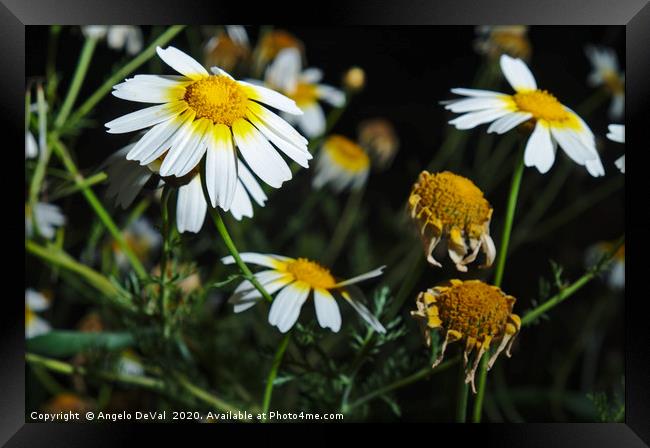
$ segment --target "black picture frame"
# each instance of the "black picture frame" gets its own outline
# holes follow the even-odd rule
[[[646,0],[508,0],[490,1],[452,0],[394,2],[369,0],[314,6],[305,10],[322,25],[326,22],[349,25],[467,25],[471,24],[588,25],[626,25],[626,124],[627,158],[626,219],[628,270],[644,269],[647,227],[640,212],[630,213],[632,203],[647,204],[646,187],[642,184],[644,173],[641,155],[648,147],[648,100],[650,96],[650,6]],[[1,83],[3,120],[16,142],[22,140],[25,75],[25,26],[30,25],[65,24],[143,24],[264,23],[286,23],[289,18],[283,14],[288,10],[276,4],[267,6],[245,3],[194,0],[174,1],[82,0],[2,0],[0,7],[0,44],[3,61]],[[576,424],[437,425],[426,428],[408,428],[404,436],[408,440],[418,432],[431,444],[471,437],[488,446],[546,447],[609,446],[649,446],[650,440],[650,337],[644,305],[646,300],[641,277],[627,272],[626,328],[626,423]],[[5,301],[0,349],[2,392],[0,396],[0,442],[12,446],[115,446],[119,444],[152,442],[140,432],[141,427],[130,424],[57,424],[25,423],[24,331],[18,291],[14,291]],[[149,425],[148,429],[165,438],[180,435],[179,425]],[[400,431],[390,424],[362,431],[377,434]],[[334,436],[334,430],[309,427],[309,438],[320,434]],[[230,429],[242,435],[249,431],[249,425],[239,425]],[[211,425],[192,425],[203,430],[213,431]],[[224,434],[223,425],[218,425],[217,433]],[[293,17],[292,22],[304,20]]]

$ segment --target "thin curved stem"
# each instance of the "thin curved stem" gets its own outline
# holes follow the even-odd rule
[[[171,251],[170,242],[170,233],[169,210],[168,206],[170,197],[173,191],[166,183],[163,189],[161,205],[162,225],[162,230],[163,248],[160,265],[160,279],[161,303],[164,329],[163,333],[166,339],[170,334],[169,309],[169,291],[166,286],[167,280],[167,266]]]
[[[282,339],[275,354],[272,366],[267,379],[263,401],[262,408],[262,413],[266,414],[269,410],[272,394],[274,382],[277,376],[278,370],[284,356],[287,347],[290,340],[291,332],[287,332]]]

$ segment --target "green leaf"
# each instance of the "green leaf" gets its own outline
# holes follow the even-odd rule
[[[91,333],[71,331],[52,331],[43,335],[28,339],[26,343],[28,351],[34,353],[47,356],[58,357],[64,357],[71,356],[82,351],[93,349],[98,349],[115,350],[130,346],[134,344],[134,340],[132,334],[125,332],[115,333],[101,332],[95,332]]]

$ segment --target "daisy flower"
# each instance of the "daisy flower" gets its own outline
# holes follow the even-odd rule
[[[131,144],[112,155],[105,164],[109,183],[107,195],[114,198],[122,208],[126,208],[131,204],[135,197],[151,179],[154,175],[159,176],[160,160],[156,160],[146,166],[142,166],[135,162],[127,160],[124,156],[132,149],[135,144]],[[178,188],[176,212],[176,224],[180,233],[187,232],[197,233],[203,225],[208,205],[203,194],[200,176],[197,169],[180,180],[173,177],[162,178],[158,186],[164,182],[168,182]],[[240,220],[244,216],[253,217],[253,208],[251,197],[259,206],[264,206],[267,198],[260,185],[245,165],[240,161],[237,176],[234,195],[229,211],[235,219]]]
[[[262,69],[272,60],[277,56],[279,52],[285,49],[290,48],[297,49],[302,55],[304,52],[304,46],[302,42],[292,34],[284,30],[272,30],[263,34],[259,40],[255,49],[253,57],[254,61],[254,73],[262,73]]]
[[[243,26],[226,26],[224,31],[219,31],[217,35],[210,38],[204,48],[204,60],[206,65],[219,67],[226,71],[232,71],[236,69],[240,63],[247,60],[250,55],[250,46],[248,36]]]
[[[611,48],[591,46],[587,46],[585,50],[586,54],[592,65],[593,69],[588,78],[588,84],[593,87],[602,86],[612,97],[609,109],[609,117],[613,119],[620,119],[623,115],[625,107],[625,74],[620,70],[617,56],[614,50]]]
[[[535,126],[525,147],[524,162],[527,167],[535,166],[542,174],[548,172],[554,163],[557,144],[575,162],[580,165],[585,165],[589,173],[594,177],[604,175],[604,170],[595,146],[595,138],[586,123],[573,111],[559,102],[556,97],[547,91],[538,89],[535,79],[526,64],[520,59],[516,59],[504,54],[500,58],[500,66],[504,75],[515,91],[514,95],[483,90],[456,88],[451,91],[467,98],[444,102],[446,109],[464,114],[448,122],[458,129],[470,129],[485,123],[491,123],[486,132],[502,134],[523,123]]]
[[[492,59],[498,59],[503,53],[511,56],[528,60],[531,54],[531,45],[527,35],[529,27],[520,25],[503,25],[501,26],[480,26],[475,29],[479,37],[475,40],[475,48],[477,52]]]
[[[400,144],[399,139],[392,124],[387,120],[379,118],[363,121],[358,128],[358,139],[360,146],[366,149],[376,163],[377,167],[384,169],[389,166],[397,153]]]
[[[493,262],[497,251],[490,235],[489,227],[493,210],[481,191],[471,180],[447,171],[433,174],[422,170],[417,181],[413,186],[408,201],[408,206],[411,217],[418,226],[427,261],[434,266],[443,267],[433,256],[434,249],[443,238],[447,239],[448,253],[458,271],[467,272],[466,265],[474,261],[481,248],[487,257],[483,267],[489,267]]]
[[[25,338],[32,338],[41,335],[50,331],[51,327],[47,321],[36,314],[49,308],[51,302],[42,294],[32,289],[25,289]]]
[[[604,272],[605,279],[609,287],[614,290],[625,289],[625,245],[622,245],[620,249],[615,253],[610,264]],[[587,268],[592,267],[613,250],[613,244],[610,242],[600,242],[587,249],[585,256],[585,263]]]
[[[129,376],[142,376],[144,373],[144,367],[139,357],[133,350],[129,349],[124,349],[120,354],[117,364],[116,368],[118,373]]]
[[[106,124],[109,133],[125,133],[151,127],[127,153],[126,158],[144,165],[160,160],[159,172],[162,177],[183,177],[194,171],[206,152],[206,184],[212,206],[228,211],[236,195],[238,172],[245,170],[237,155],[240,154],[253,173],[270,186],[278,188],[293,176],[290,168],[277,150],[281,151],[305,168],[312,156],[307,149],[307,140],[280,117],[263,106],[263,103],[291,114],[301,115],[301,111],[292,100],[270,89],[235,80],[223,70],[213,67],[211,74],[193,58],[173,47],[163,49],[158,47],[157,52],[161,59],[183,76],[137,75],[114,87],[113,95],[126,100],[158,104],[123,116]]]
[[[106,38],[107,43],[110,48],[114,50],[126,50],[127,54],[134,55],[140,52],[143,47],[143,37],[140,28],[136,26],[120,25],[107,26],[101,25],[82,26],[82,31],[86,37],[91,37],[97,39],[102,39]]]
[[[123,235],[127,245],[136,255],[141,260],[147,259],[150,254],[158,249],[162,242],[162,238],[160,234],[150,223],[147,219],[142,217],[130,223],[123,232]],[[129,266],[128,260],[120,246],[113,240],[111,247],[116,259],[117,265],[121,268],[125,268]]]
[[[316,173],[312,183],[313,187],[318,189],[322,188],[325,184],[329,184],[336,192],[340,192],[348,188],[357,190],[363,186],[367,180],[370,169],[370,158],[362,147],[345,137],[340,135],[331,135],[324,142],[317,158],[315,169]]]
[[[492,367],[500,353],[505,349],[507,357],[511,357],[510,350],[513,342],[521,327],[521,321],[518,315],[512,313],[513,306],[516,301],[514,297],[505,294],[501,289],[478,280],[451,280],[448,285],[435,287],[419,294],[416,300],[417,309],[410,314],[421,323],[427,346],[431,346],[431,330],[436,329],[444,333],[444,339],[438,356],[431,368],[434,368],[440,364],[444,358],[447,345],[456,341],[465,342],[463,356],[466,375],[465,383],[471,383],[472,391],[476,393],[474,378],[480,360],[484,354],[490,350],[492,343],[499,343],[488,362],[488,370]],[[469,358],[473,352],[477,352],[471,364]]]
[[[615,142],[621,143],[625,144],[625,125],[610,124],[608,128],[609,132],[608,131],[607,137],[611,140]],[[615,161],[616,165],[622,173],[625,173],[625,154]]]
[[[345,95],[342,91],[331,86],[319,83],[322,78],[322,72],[315,68],[307,68],[303,72],[300,52],[294,48],[281,50],[274,61],[267,69],[265,76],[265,84],[272,88],[281,92],[296,102],[304,114],[299,116],[284,115],[289,123],[296,123],[307,137],[315,137],[324,133],[326,126],[326,117],[318,101],[325,102],[335,107],[341,107],[345,102]]]
[[[385,328],[361,301],[363,296],[353,285],[362,281],[381,275],[385,266],[347,280],[337,280],[328,269],[313,261],[303,258],[295,259],[277,255],[253,253],[241,253],[242,261],[269,268],[255,274],[256,278],[269,294],[279,293],[272,303],[268,318],[271,325],[276,326],[283,333],[289,331],[296,323],[303,305],[311,294],[313,298],[318,322],[322,328],[328,328],[337,333],[341,326],[341,315],[335,296],[340,297],[351,305],[358,314],[377,332],[385,333]],[[245,311],[262,299],[261,295],[249,281],[244,281],[237,287],[229,300],[234,306],[234,313]],[[236,261],[231,255],[222,259],[223,264],[232,264]]]
[[[33,219],[36,219],[36,225],[41,236],[47,239],[51,239],[55,236],[56,228],[65,224],[66,220],[59,207],[55,205],[41,202],[36,203],[35,210],[31,210],[29,204],[25,203],[25,232],[27,237],[33,237],[34,225]]]

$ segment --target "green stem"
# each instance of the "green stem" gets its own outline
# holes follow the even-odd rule
[[[497,258],[494,285],[500,287],[502,283],[510,238],[517,202],[518,195],[524,170],[524,149],[523,147],[513,173],[507,205],[504,226],[501,239],[499,252]],[[480,361],[479,372],[479,379],[476,398],[475,397],[473,412],[473,422],[477,423],[481,422],[483,401],[484,401],[487,372],[487,363],[489,354],[485,353]]]
[[[397,389],[401,388],[425,378],[435,373],[439,373],[449,368],[459,361],[459,357],[442,363],[434,369],[428,366],[416,372],[411,375],[375,390],[364,396],[356,400],[347,406],[346,412],[349,412],[353,409],[365,403],[382,396]]]
[[[607,266],[624,243],[624,235],[609,253],[598,263],[572,284],[564,288],[548,300],[525,314],[521,320],[521,325],[526,326],[537,320],[540,316],[564,301],[580,289],[599,274]]]
[[[98,217],[109,231],[129,260],[130,263],[138,276],[142,279],[147,278],[147,272],[141,263],[128,245],[122,233],[115,224],[110,216],[90,187],[84,184],[85,179],[79,172],[77,167],[64,146],[59,140],[53,138],[53,148],[64,164],[66,168],[74,178],[75,181],[80,187],[84,196],[95,212]]]
[[[169,291],[166,287],[167,279],[167,265],[171,250],[170,247],[170,231],[169,212],[168,205],[170,197],[173,191],[166,183],[163,189],[161,205],[162,223],[162,230],[163,248],[160,265],[160,281],[161,301],[162,313],[164,325],[163,335],[168,338],[170,334],[169,307]]]
[[[86,37],[77,65],[73,78],[63,103],[54,123],[54,128],[58,129],[62,127],[69,115],[80,90],[82,84],[88,70],[97,41],[97,39],[93,37]]]
[[[365,184],[364,186],[351,192],[349,196],[344,210],[338,222],[329,245],[329,249],[323,258],[323,263],[330,267],[336,260],[353,225],[355,217],[357,216],[365,190]]]
[[[282,339],[275,354],[272,366],[267,379],[263,401],[262,408],[262,412],[266,414],[269,410],[272,394],[274,382],[277,376],[277,373],[290,339],[291,332],[287,332]]]
[[[40,233],[35,215],[36,211],[36,206],[40,193],[41,188],[45,175],[51,152],[47,143],[47,128],[46,105],[42,85],[39,83],[36,88],[37,92],[37,100],[39,131],[39,136],[38,145],[39,149],[38,154],[39,158],[30,183],[29,196],[30,212],[32,215],[32,224],[36,235]],[[30,108],[30,104],[26,104],[26,108]]]
[[[49,195],[49,200],[54,201],[70,195],[82,190],[84,188],[89,188],[95,185],[99,184],[103,182],[107,179],[107,174],[103,172],[99,172],[87,178],[80,184],[76,184],[62,187],[55,192]]]
[[[180,385],[188,392],[195,397],[221,411],[228,412],[238,412],[240,409],[211,394],[208,392],[197,386],[181,374],[176,374],[175,376]],[[247,419],[243,419],[241,420],[250,421]]]
[[[175,25],[170,27],[153,41],[150,45],[137,56],[106,80],[76,111],[72,113],[65,130],[74,128],[78,121],[91,111],[96,104],[107,94],[111,91],[112,87],[123,79],[137,69],[155,54],[156,46],[163,46],[174,38],[177,34],[183,30],[184,25]]]
[[[50,104],[53,104],[56,86],[56,59],[58,43],[58,39],[62,28],[59,24],[50,26],[48,42],[47,59],[45,72],[46,80],[46,96]]]
[[[458,394],[456,412],[456,422],[461,423],[466,423],[467,406],[469,388],[469,384],[465,382],[466,375],[464,367],[461,362],[459,370],[458,387]]]

